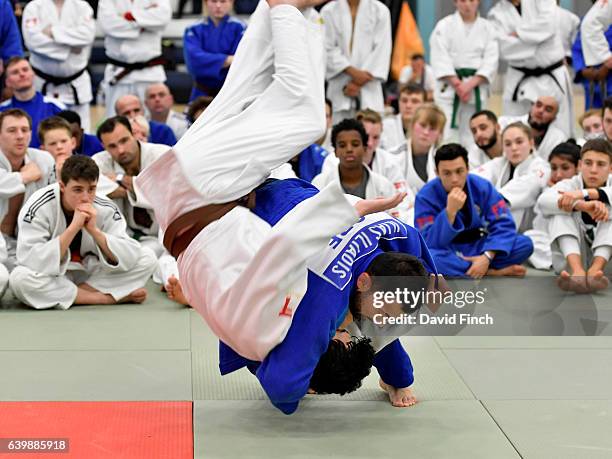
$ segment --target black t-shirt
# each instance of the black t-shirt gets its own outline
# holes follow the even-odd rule
[[[82,230],[80,230],[75,236],[71,243],[69,248],[70,252],[70,257],[71,261],[79,263],[83,260],[82,259],[80,252],[82,237]],[[66,221],[66,226],[67,228],[71,223],[75,212],[68,212],[62,208]]]
[[[414,168],[418,175],[424,182],[428,182],[427,166],[428,160],[428,155],[413,155],[413,162]]]

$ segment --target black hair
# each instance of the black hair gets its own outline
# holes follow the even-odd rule
[[[191,123],[195,123],[196,119],[196,114],[199,110],[203,112],[213,101],[213,97],[207,96],[199,96],[192,101],[189,105],[187,113],[187,118]]]
[[[412,83],[410,82],[405,84],[400,87],[399,92],[400,95],[404,93],[409,94],[421,94],[423,98],[424,102],[427,98],[427,95],[426,91],[423,86],[420,85],[416,83]]]
[[[471,121],[480,116],[485,116],[496,125],[498,123],[498,119],[495,113],[489,110],[481,110],[476,112],[470,117],[470,121]]]
[[[602,118],[604,117],[605,111],[606,109],[611,110],[612,110],[612,96],[610,97],[608,97],[603,101],[601,111]]]
[[[333,113],[333,105],[330,99],[326,98],[325,99],[325,104],[330,107],[330,109]]]
[[[77,112],[69,110],[64,110],[56,115],[64,119],[69,123],[74,123],[81,127],[81,118],[79,114]]]
[[[319,394],[338,394],[343,395],[354,391],[360,387],[364,378],[370,373],[375,355],[375,351],[369,338],[361,338],[346,345],[338,340],[331,340],[326,351],[321,357],[314,371],[310,381],[310,388]]]
[[[411,60],[420,59],[424,60],[425,58],[423,54],[419,53],[416,53],[412,55]]]
[[[582,148],[580,154],[581,158],[588,152],[595,152],[599,153],[606,154],[612,162],[612,145],[607,139],[601,138],[598,138],[587,141]]]
[[[367,147],[368,141],[368,136],[364,127],[362,123],[355,119],[349,118],[341,121],[332,127],[331,140],[334,149],[336,149],[336,143],[337,137],[340,132],[349,131],[357,131],[360,135],[363,145]]]
[[[65,161],[61,169],[61,180],[64,185],[67,185],[70,180],[84,180],[88,182],[94,182],[98,180],[99,176],[99,169],[94,160],[87,156],[81,155],[73,155]]]
[[[440,161],[448,161],[453,160],[460,157],[464,159],[466,165],[468,165],[468,153],[466,149],[461,145],[457,143],[449,143],[438,148],[435,154],[435,165],[437,170]]]
[[[573,139],[571,139],[557,145],[551,152],[548,158],[549,163],[553,157],[559,157],[563,159],[571,162],[574,166],[578,166],[578,163],[580,159],[581,148],[579,147]]]
[[[106,119],[97,129],[97,137],[101,142],[101,135],[107,133],[111,133],[115,130],[116,126],[120,124],[124,126],[132,134],[132,129],[129,121],[127,117],[121,116],[115,116]]]
[[[398,287],[397,282],[399,277],[405,278],[402,286],[411,290],[415,290],[419,291],[423,288],[427,288],[429,278],[426,270],[419,258],[406,253],[389,251],[377,255],[370,263],[365,271],[372,279],[372,290],[377,291],[392,290]],[[354,287],[349,300],[349,309],[355,321],[359,322],[362,318],[360,297],[361,293]],[[408,309],[404,308],[404,312],[411,313],[418,309],[422,305],[413,305]]]

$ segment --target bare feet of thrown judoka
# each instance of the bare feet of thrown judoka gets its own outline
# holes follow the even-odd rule
[[[524,277],[526,273],[526,268],[520,265],[513,265],[500,269],[490,269],[486,272],[488,276],[501,276],[520,277]]]
[[[179,280],[175,276],[171,276],[168,280],[168,282],[165,287],[167,295],[169,299],[185,306],[189,306],[189,302],[182,291],[182,287]]]
[[[574,272],[571,274],[565,270],[560,273],[557,283],[560,289],[565,291],[569,291],[577,293],[589,293],[590,289],[587,283],[587,273],[583,270]]]
[[[410,407],[416,404],[417,400],[410,388],[396,388],[391,386],[387,384],[381,379],[379,379],[379,384],[382,389],[388,394],[392,406],[397,407]]]

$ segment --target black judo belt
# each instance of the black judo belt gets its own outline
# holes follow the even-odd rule
[[[517,84],[514,90],[512,98],[512,102],[517,102],[519,90],[522,84],[528,79],[542,76],[547,75],[551,77],[564,95],[565,91],[560,83],[553,73],[554,70],[563,66],[565,62],[562,60],[547,67],[525,68],[527,67],[516,67],[512,66],[512,68],[524,74]]]
[[[153,58],[147,61],[142,62],[128,63],[119,61],[110,57],[106,54],[106,58],[109,63],[118,67],[123,67],[123,70],[113,77],[109,83],[110,86],[113,86],[132,72],[138,70],[142,70],[146,68],[154,67],[160,65],[164,65],[168,63],[168,60],[161,55]]]
[[[76,87],[71,83],[82,75],[87,69],[86,67],[74,74],[64,77],[60,77],[51,75],[44,72],[39,69],[32,67],[33,70],[36,75],[45,80],[45,83],[43,84],[41,93],[46,96],[49,83],[57,86],[65,84],[69,84],[70,87],[73,93],[74,101],[75,105],[80,105],[78,94]]]

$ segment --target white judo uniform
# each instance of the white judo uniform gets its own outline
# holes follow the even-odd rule
[[[561,249],[560,238],[569,236],[575,239],[575,245],[582,258],[583,266],[590,266],[594,256],[601,256],[609,260],[612,250],[612,219],[592,225],[588,225],[583,221],[581,212],[566,212],[558,208],[559,191],[584,190],[584,185],[581,174],[571,178],[563,180],[544,191],[538,201],[538,207],[542,213],[549,221],[548,230],[551,243],[553,268],[558,272],[566,268],[566,259]],[[610,202],[612,202],[612,176],[610,176],[606,184],[602,189],[606,194]]]
[[[174,276],[178,278],[178,268],[174,259],[165,249],[161,241],[159,226],[155,218],[155,213],[147,202],[142,200],[138,192],[134,190],[127,193],[128,197],[114,200],[127,221],[128,233],[135,238],[144,246],[150,249],[160,261],[158,270],[154,273],[153,280],[159,284],[166,285],[169,277]],[[155,162],[159,157],[170,149],[168,145],[140,142],[140,164],[141,172]],[[117,175],[126,173],[124,169],[118,162],[114,161],[110,153],[104,151],[95,154],[92,158],[98,166],[102,175],[108,174]],[[135,208],[145,209],[151,221],[151,226],[143,226],[135,215]],[[143,210],[136,210],[137,213]]]
[[[382,148],[378,148],[375,153],[370,167],[372,172],[377,175],[382,177],[393,185],[394,191],[392,195],[398,192],[406,192],[407,196],[397,207],[393,215],[412,226],[414,222],[414,209],[415,195],[407,185],[405,178],[402,171],[402,164],[398,156],[390,153]],[[340,160],[334,154],[330,154],[325,159],[320,175],[337,174],[337,168]]]
[[[550,154],[555,147],[561,143],[567,141],[568,136],[552,123],[549,127],[540,143],[537,147],[536,152],[539,157],[547,161]],[[529,114],[518,117],[510,116],[501,116],[498,121],[502,130],[508,125],[515,122],[520,122],[528,126],[529,126],[528,122]]]
[[[271,171],[292,158],[325,133],[323,73],[323,39],[321,25],[308,22],[297,9],[286,4],[270,9],[266,1],[261,1],[239,46],[225,83],[218,96],[175,147],[137,177],[136,184],[149,202],[154,203],[158,222],[164,231],[173,220],[187,212],[208,204],[229,202],[243,197],[264,181]],[[358,214],[337,185],[331,185],[312,198],[298,205],[273,227],[245,208],[238,206],[201,230],[178,259],[183,289],[192,306],[200,313],[217,336],[242,356],[260,361],[283,339],[291,325],[293,315],[279,312],[297,307],[306,290],[306,261],[327,247],[331,236],[344,230],[358,220]]]
[[[398,147],[390,151],[392,155],[396,156],[400,164],[400,170],[404,176],[409,192],[412,196],[416,196],[419,190],[424,186],[426,182],[436,178],[435,156],[436,146],[432,146],[427,154],[427,165],[426,169],[427,173],[427,181],[423,181],[415,169],[411,142],[408,141]]]
[[[117,264],[110,264],[96,243],[86,230],[81,230],[80,262],[71,261],[70,249],[61,255],[59,237],[66,229],[66,218],[62,210],[59,184],[53,184],[35,192],[22,208],[18,218],[19,236],[17,247],[18,266],[11,272],[10,283],[15,296],[26,304],[36,309],[60,308],[67,309],[74,303],[77,295],[77,285],[84,282],[117,300],[144,286],[156,266],[156,260],[153,253],[128,236],[125,221],[118,208],[109,199],[98,197],[94,199],[93,205],[97,212],[96,225],[105,235],[109,249],[117,259]]]
[[[161,45],[162,33],[171,19],[172,12],[169,0],[100,0],[98,7],[98,22],[105,35],[105,50],[108,57],[119,63],[132,64],[139,63],[143,64],[161,55]],[[106,66],[103,84],[105,91],[106,117],[113,116],[115,112],[115,101],[123,95],[130,94],[137,95],[141,100],[145,100],[145,91],[149,84],[163,82],[167,79],[162,65],[154,65],[132,71],[121,78],[126,66],[111,63]],[[129,20],[125,17],[129,12],[134,20]]]
[[[550,167],[548,163],[536,155],[532,154],[515,168],[513,178],[509,180],[511,169],[511,165],[505,156],[499,157],[487,162],[473,172],[491,182],[509,203],[511,212],[519,232],[523,232],[533,227],[534,212],[533,208],[543,189],[545,188],[550,175]]]
[[[572,46],[577,36],[580,25],[580,18],[572,12],[558,5],[555,12],[556,28],[560,36],[566,58],[572,58]]]
[[[492,159],[492,158],[488,156],[486,152],[479,147],[474,143],[468,149],[468,162],[470,171],[473,171]]]
[[[390,197],[394,196],[396,193],[394,185],[390,180],[374,171],[364,164],[364,167],[367,171],[368,177],[365,194],[365,199],[372,199]],[[321,190],[331,183],[335,183],[341,186],[341,184],[338,166],[321,170],[323,171],[313,179],[312,184]],[[399,210],[397,208],[386,211],[393,216],[399,218]]]
[[[350,9],[347,0],[339,0],[327,3],[320,12],[324,22],[327,59],[326,76],[328,83],[327,95],[332,103],[334,124],[345,118],[353,117],[358,110],[368,108],[384,114],[384,103],[382,85],[387,79],[390,66],[392,44],[391,21],[389,9],[385,4],[376,0],[360,0],[355,21],[353,27]],[[352,78],[342,71],[350,66],[370,72],[374,78],[362,87],[358,98],[354,99],[344,95],[343,90]]]
[[[165,124],[169,126],[172,130],[178,140],[185,134],[189,127],[189,123],[185,115],[177,112],[171,109],[167,118]]]
[[[560,35],[557,30],[555,19],[557,6],[555,0],[521,0],[522,14],[519,14],[515,6],[508,0],[499,0],[488,13],[488,19],[492,22],[498,34],[501,58],[508,63],[508,69],[505,77],[503,99],[503,114],[510,116],[519,116],[528,112],[533,102],[541,95],[554,96],[561,102],[560,109],[555,124],[569,137],[573,137],[575,120],[573,112],[573,96],[571,80],[567,68],[564,63],[565,54]],[[519,37],[512,36],[515,32]]]
[[[601,64],[612,56],[609,43],[604,34],[608,28],[612,25],[612,5],[610,2],[604,3],[598,0],[590,9],[584,17],[580,27],[583,54],[586,66],[596,66]]]
[[[0,221],[3,221],[9,209],[9,202],[12,197],[24,193],[23,204],[27,201],[31,195],[41,188],[45,187],[54,180],[54,174],[55,162],[52,156],[48,152],[32,148],[28,148],[25,158],[25,163],[35,162],[41,171],[41,178],[37,181],[24,184],[20,172],[12,172],[11,164],[4,154],[0,152]],[[17,238],[9,235],[3,235],[0,238],[0,289],[6,286],[7,273],[6,268],[11,271],[16,262],[16,256],[15,252],[17,244]],[[17,234],[18,228],[16,223],[15,230]]]
[[[403,123],[401,114],[397,114],[383,119],[383,130],[382,130],[380,146],[385,150],[390,151],[398,147],[408,140],[408,133],[404,133]]]
[[[444,110],[447,119],[444,138],[448,140],[458,141],[465,146],[472,145],[473,139],[469,125],[470,117],[478,110],[485,109],[489,93],[489,86],[492,82],[497,72],[499,56],[499,48],[493,26],[489,21],[479,16],[473,24],[466,24],[459,13],[458,11],[438,21],[430,37],[431,61],[436,80],[434,102]],[[474,89],[469,103],[462,103],[456,95],[454,88],[442,78],[456,76],[462,79],[469,79],[473,74],[485,78],[487,82]],[[453,120],[455,125],[453,129]]]
[[[87,69],[95,36],[95,23],[92,7],[84,0],[64,0],[59,8],[55,0],[34,0],[26,4],[23,13],[22,28],[24,43],[30,51],[30,62],[36,74],[35,83],[36,89],[45,95],[62,103],[80,115],[82,127],[86,132],[90,132],[90,103],[93,97],[91,79]],[[50,27],[52,38],[43,32]],[[53,81],[50,77],[58,79]]]

